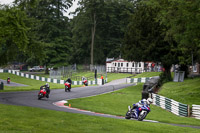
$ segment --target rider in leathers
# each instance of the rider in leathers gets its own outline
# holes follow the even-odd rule
[[[50,87],[48,83],[47,83],[39,88],[41,89],[39,90],[45,89],[47,93],[46,92],[46,97],[49,98],[50,91]]]

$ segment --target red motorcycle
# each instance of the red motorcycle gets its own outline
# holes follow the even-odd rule
[[[38,100],[39,100],[44,97],[50,98],[49,97],[49,96],[44,88],[40,90],[38,94]]]
[[[7,80],[7,84],[10,84],[10,78],[8,76]]]
[[[63,85],[65,85],[65,92],[69,91],[70,93],[71,89],[70,84],[71,83],[67,82]]]
[[[85,79],[83,82],[84,85],[87,86],[88,86],[88,81]]]

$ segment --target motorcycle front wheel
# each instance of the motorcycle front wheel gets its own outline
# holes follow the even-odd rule
[[[65,92],[67,92],[68,88],[66,86],[65,88]]]
[[[38,96],[38,100],[40,100],[43,96],[44,95],[40,94]]]
[[[141,112],[138,118],[138,121],[142,121],[146,116],[147,115],[147,111],[143,111],[145,112]]]
[[[126,114],[125,119],[130,119],[131,118],[131,114],[129,110]]]

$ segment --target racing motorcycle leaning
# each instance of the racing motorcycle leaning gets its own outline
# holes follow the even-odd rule
[[[65,92],[69,91],[70,93],[71,89],[70,84],[71,83],[67,82],[63,85],[65,85]]]
[[[128,106],[128,112],[127,112],[125,117],[126,119],[130,119],[133,118],[139,120],[137,121],[142,121],[144,118],[145,120],[145,118],[150,111],[150,107],[146,104],[143,105],[139,107],[139,106],[133,109],[133,108],[130,107],[132,106]]]
[[[10,78],[8,76],[7,80],[7,84],[10,84]]]
[[[39,92],[38,95],[38,100],[40,100],[40,99],[45,97],[48,98],[49,98],[50,89],[47,90],[45,87],[41,87]],[[47,91],[48,91],[48,92],[47,93]]]
[[[83,84],[86,86],[88,86],[88,82],[85,78],[85,80],[83,80]]]

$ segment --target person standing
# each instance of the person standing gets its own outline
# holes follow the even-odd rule
[[[104,82],[103,75],[101,75],[102,83],[103,86],[104,84]]]

